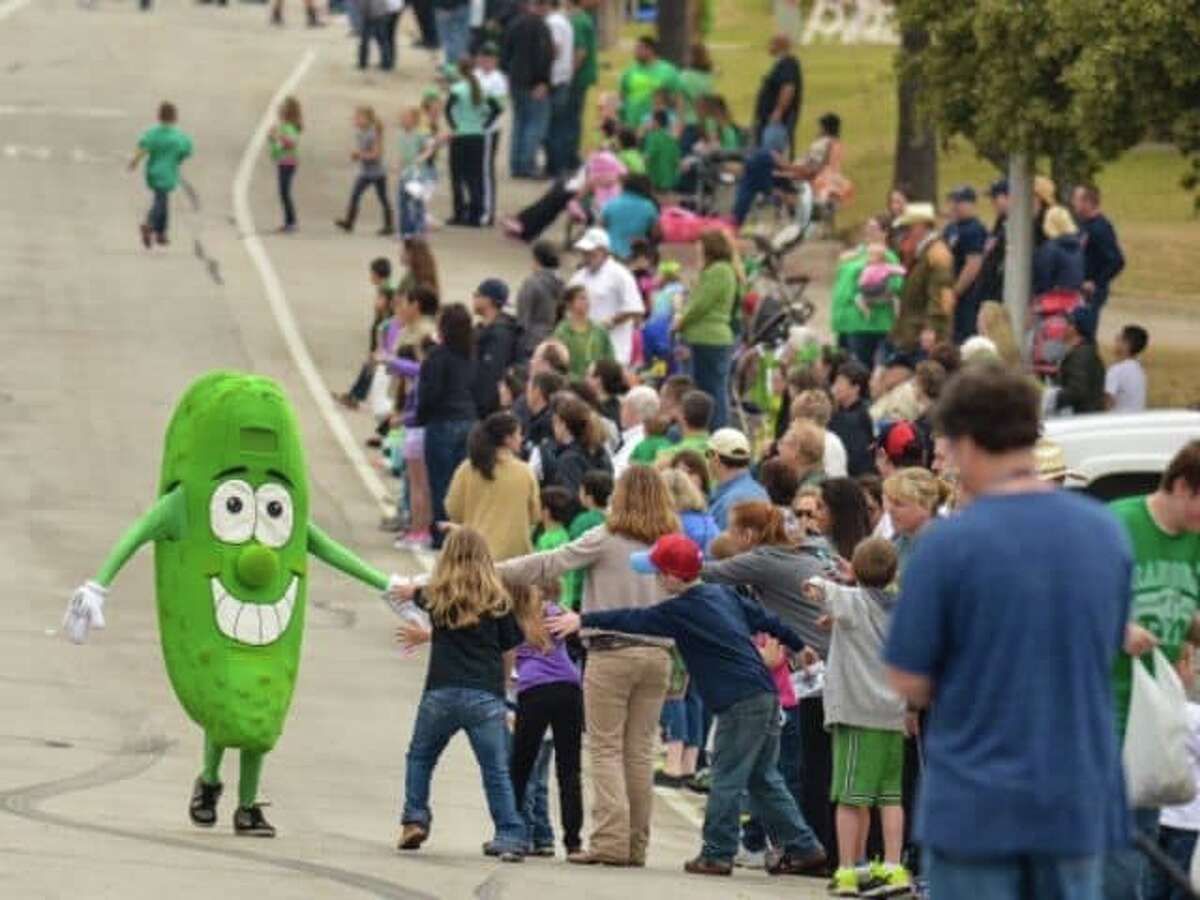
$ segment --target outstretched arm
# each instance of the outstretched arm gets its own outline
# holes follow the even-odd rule
[[[176,540],[181,536],[186,520],[184,490],[182,486],[178,486],[158,500],[151,508],[127,529],[110,552],[93,580],[102,587],[108,588],[118,573],[139,548],[148,542],[162,540]]]
[[[323,562],[347,575],[381,591],[387,590],[389,584],[389,577],[363,560],[359,556],[330,537],[314,523],[310,522],[308,528],[308,551]]]

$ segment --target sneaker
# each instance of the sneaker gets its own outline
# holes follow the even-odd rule
[[[482,851],[485,856],[497,859],[502,862],[512,863],[523,862],[525,854],[519,850],[507,849],[503,850],[497,847],[493,841],[487,841],[482,844]]]
[[[854,868],[842,868],[836,870],[829,886],[829,892],[832,896],[843,897],[860,897],[858,874]]]
[[[734,858],[734,867],[752,869],[765,869],[766,865],[766,851],[752,851],[742,847]]]
[[[152,246],[152,238],[153,232],[149,225],[143,223],[140,227],[141,240],[145,249],[149,250]]]
[[[707,794],[710,792],[711,782],[711,771],[707,769],[699,771],[686,781],[686,787],[696,793]]]
[[[525,855],[541,858],[552,858],[556,856],[556,850],[553,844],[534,845]]]
[[[870,868],[871,879],[869,884],[863,887],[861,896],[866,897],[878,898],[902,896],[910,893],[912,888],[912,880],[911,875],[903,865],[873,863]]]
[[[428,531],[410,531],[395,540],[394,545],[395,549],[423,550],[431,549],[432,544],[432,538]]]
[[[683,866],[685,873],[710,876],[731,876],[733,869],[732,863],[707,858],[701,855],[686,862]]]
[[[772,862],[768,862],[766,868],[769,875],[804,875],[811,876],[824,874],[827,861],[826,853],[819,848],[807,854],[801,854],[790,851],[784,853]]]
[[[239,807],[235,813],[233,822],[235,833],[242,836],[273,838],[276,833],[275,828],[265,819],[260,804],[247,808]]]
[[[402,829],[401,835],[396,848],[402,850],[414,850],[419,849],[429,835],[429,827],[418,823],[404,823]]]
[[[359,400],[347,392],[342,394],[333,393],[334,400],[345,408],[351,410],[357,410],[359,406]]]
[[[348,233],[352,232],[353,228],[353,223],[346,219],[337,219],[334,223],[338,228]]]
[[[217,805],[223,790],[223,785],[219,782],[215,784],[208,784],[198,777],[194,784],[193,792],[189,807],[189,815],[194,824],[201,827],[212,827],[217,822]]]
[[[677,776],[670,775],[660,770],[654,772],[653,779],[653,785],[676,789],[682,789],[686,784],[688,780],[688,776],[681,775]]]
[[[161,232],[157,232],[155,236],[157,244],[161,246],[166,246],[170,243],[165,233]]]

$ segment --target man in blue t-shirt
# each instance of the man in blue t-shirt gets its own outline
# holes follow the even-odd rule
[[[970,367],[949,383],[935,413],[971,503],[960,514],[935,524],[919,537],[905,571],[885,655],[893,687],[914,707],[930,707],[925,735],[925,772],[917,807],[915,838],[924,848],[933,898],[1099,897],[1104,852],[1129,842],[1130,832],[1110,685],[1111,666],[1123,642],[1129,612],[1132,559],[1128,540],[1112,515],[1101,504],[1040,482],[1032,451],[1039,430],[1037,390],[1028,379],[997,364]]]
[[[607,202],[601,210],[600,220],[609,237],[612,254],[624,262],[630,258],[632,241],[636,239],[657,237],[659,222],[659,208],[652,198],[653,187],[647,175],[631,174],[624,175],[622,192]]]
[[[953,254],[955,283],[954,292],[956,299],[953,336],[956,343],[960,343],[976,333],[979,299],[972,289],[979,275],[988,238],[988,231],[976,214],[977,193],[971,185],[962,185],[949,193],[952,220],[943,231],[943,237]]]

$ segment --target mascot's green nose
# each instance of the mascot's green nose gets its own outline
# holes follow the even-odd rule
[[[276,553],[270,549],[259,544],[252,544],[242,549],[238,557],[236,567],[237,575],[240,581],[252,589],[259,589],[269,584],[275,579],[278,569],[278,562]]]

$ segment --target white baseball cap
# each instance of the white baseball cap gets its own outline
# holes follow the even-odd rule
[[[585,252],[602,249],[606,251],[610,250],[610,242],[609,237],[605,229],[597,227],[593,227],[588,229],[575,245],[575,249]]]

